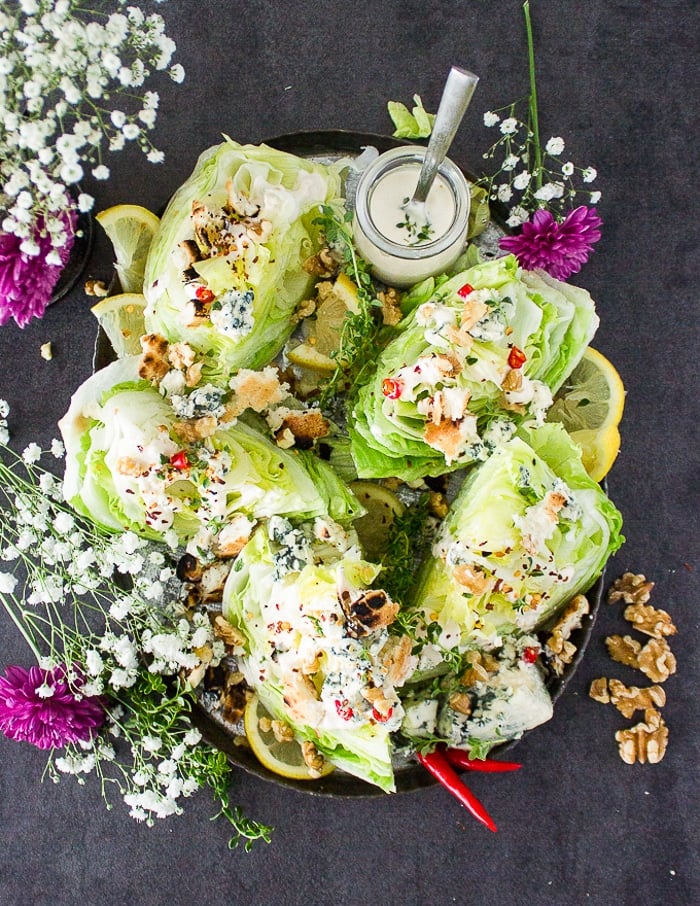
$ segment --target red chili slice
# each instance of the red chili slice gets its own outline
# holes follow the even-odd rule
[[[473,292],[474,290],[473,286],[466,282],[461,288],[457,290],[457,294],[462,298],[465,298]]]
[[[170,462],[173,467],[178,470],[182,470],[186,469],[190,466],[187,456],[186,451],[182,450],[176,453],[170,458]]]
[[[199,286],[195,291],[195,295],[198,301],[207,304],[213,301],[216,295],[207,287],[203,286]]]
[[[382,392],[384,396],[390,399],[398,399],[401,395],[403,387],[402,382],[396,379],[390,378],[385,378],[382,383]]]
[[[515,369],[521,368],[527,360],[525,353],[516,346],[512,346],[508,358],[508,364],[510,368]]]

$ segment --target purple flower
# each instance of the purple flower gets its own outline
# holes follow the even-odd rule
[[[0,676],[0,730],[10,739],[28,742],[42,749],[59,748],[71,742],[88,741],[92,738],[93,732],[103,724],[105,717],[104,703],[99,697],[80,697],[79,690],[83,682],[79,675],[69,683],[66,678],[67,668],[61,666],[48,670],[35,666],[28,669],[17,666],[6,667],[5,676]]]
[[[77,214],[73,208],[57,215],[63,222],[67,237],[66,244],[56,249],[61,261],[61,265],[47,263],[46,257],[53,248],[51,239],[44,227],[44,220],[39,217],[34,236],[40,251],[35,255],[28,255],[20,249],[21,240],[13,234],[0,233],[0,326],[5,324],[12,316],[19,327],[25,327],[32,317],[40,318],[44,313],[51,299],[53,290],[68,259],[75,240],[75,230],[77,222]]]
[[[602,221],[593,207],[579,206],[567,214],[563,221],[558,222],[550,211],[540,210],[535,213],[531,221],[524,223],[520,234],[502,238],[499,244],[501,248],[514,254],[523,268],[530,270],[541,268],[557,279],[565,280],[574,273],[578,272],[587,260],[594,243],[600,240]]]

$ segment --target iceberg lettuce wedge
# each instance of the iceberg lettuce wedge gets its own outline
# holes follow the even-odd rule
[[[401,676],[389,664],[398,660],[390,655],[400,643],[386,628],[398,609],[382,591],[368,591],[380,568],[361,559],[352,537],[333,532],[329,542],[329,524],[293,528],[290,522],[278,519],[258,528],[237,558],[226,582],[223,599],[223,615],[241,632],[246,641],[238,655],[240,669],[269,712],[292,727],[299,741],[310,740],[332,764],[388,792],[394,789],[389,733],[399,727],[403,712],[395,687],[404,681],[413,661],[408,657]],[[363,624],[361,615],[371,600],[370,610],[384,616],[375,624]]]
[[[66,449],[65,495],[74,508],[111,531],[130,529],[148,538],[161,539],[171,528],[183,543],[202,533],[198,543],[211,542],[236,515],[256,521],[279,513],[305,519],[332,514],[338,521],[347,523],[363,512],[356,498],[325,463],[313,464],[306,456],[282,450],[246,424],[220,425],[211,436],[186,443],[179,434],[179,422],[167,399],[147,382],[138,380],[138,357],[126,357],[91,376],[74,394],[68,411],[59,423]]]
[[[149,251],[144,280],[146,330],[166,337],[171,342],[186,341],[203,356],[208,380],[242,367],[257,368],[273,360],[292,331],[294,308],[310,289],[312,279],[301,265],[314,252],[317,229],[312,223],[319,205],[336,203],[341,189],[337,170],[266,146],[241,145],[227,138],[201,155],[192,174],[171,198]]]
[[[400,325],[400,332],[381,353],[375,373],[360,389],[348,418],[353,453],[360,477],[385,477],[395,475],[408,479],[444,473],[482,460],[511,436],[520,422],[542,423],[554,393],[581,358],[599,323],[589,294],[536,273],[523,272],[512,255],[478,264],[448,279],[427,281],[409,295],[410,304],[416,305]]]
[[[443,627],[451,627],[461,648],[499,646],[503,635],[535,631],[575,594],[586,590],[601,573],[608,558],[622,543],[620,514],[603,491],[584,471],[578,448],[560,425],[549,424],[520,433],[468,473],[433,546],[431,557],[422,570],[413,603]]]

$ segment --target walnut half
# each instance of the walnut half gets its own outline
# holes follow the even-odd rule
[[[650,605],[638,603],[626,606],[623,617],[632,624],[638,631],[657,639],[673,635],[678,631],[669,614],[665,610],[657,609]]]
[[[663,682],[672,674],[676,672],[676,660],[665,638],[659,639],[651,638],[644,647],[630,636],[613,635],[608,637],[605,641],[610,655],[613,660],[640,670],[650,679],[654,682]]]
[[[608,594],[608,602],[613,603],[622,600],[629,604],[644,604],[648,602],[652,590],[654,586],[654,582],[648,581],[643,574],[635,574],[627,572],[614,581]]]
[[[656,764],[662,760],[666,751],[668,740],[668,729],[659,711],[651,708],[645,711],[645,720],[632,727],[617,731],[614,737],[618,743],[620,756],[626,764],[645,763]]]
[[[631,718],[635,711],[663,707],[666,702],[666,695],[664,690],[659,684],[643,688],[632,686],[628,687],[619,680],[602,677],[592,681],[589,691],[589,696],[593,699],[604,704],[612,703],[625,718]]]

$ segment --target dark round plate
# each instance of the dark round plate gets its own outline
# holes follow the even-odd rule
[[[284,778],[266,769],[248,748],[236,743],[236,734],[201,705],[197,705],[193,713],[193,722],[200,730],[208,743],[225,753],[231,763],[263,780],[310,795],[346,798],[368,798],[386,796],[384,792],[372,785],[342,771],[336,771],[318,780],[305,782]],[[380,153],[411,142],[381,135],[340,130],[298,132],[279,136],[263,141],[267,145],[299,156],[331,161],[340,160],[343,156],[356,157],[368,146],[375,147]],[[551,674],[547,680],[547,687],[554,703],[559,698],[579,665],[588,644],[602,596],[604,578],[603,574],[587,593],[591,611],[581,628],[572,632],[571,641],[576,646],[576,654],[561,676]],[[416,762],[409,761],[396,766],[395,773],[397,793],[406,793],[433,786],[436,780]],[[99,331],[95,343],[94,368],[102,368],[114,359],[114,354],[104,332]],[[508,232],[505,222],[506,214],[502,205],[492,206],[492,218],[501,234]],[[497,758],[517,744],[516,739],[493,750]],[[465,167],[461,168],[469,180],[474,182],[475,178]]]

